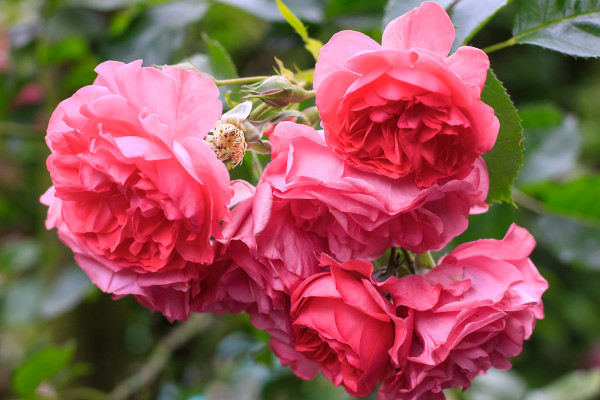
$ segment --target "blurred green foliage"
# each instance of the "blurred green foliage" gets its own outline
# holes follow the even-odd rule
[[[274,0],[151,0],[4,0],[0,12],[0,36],[9,34],[11,46],[8,62],[0,74],[0,398],[103,399],[120,385],[128,385],[137,372],[146,370],[158,356],[169,357],[146,386],[134,392],[132,399],[343,399],[349,396],[321,377],[309,382],[300,381],[278,363],[268,349],[266,334],[253,328],[244,315],[227,315],[197,324],[193,337],[178,346],[169,347],[169,334],[181,324],[171,324],[127,298],[114,302],[96,289],[74,263],[71,252],[44,225],[46,211],[38,199],[51,184],[44,162],[49,152],[44,142],[45,125],[58,103],[95,79],[94,66],[107,59],[130,61],[142,57],[147,65],[192,61],[203,70],[220,78],[272,74],[278,57],[289,67],[311,68],[315,62],[299,37],[281,15]],[[493,205],[488,213],[471,217],[469,230],[449,245],[485,237],[502,237],[512,221],[529,229],[539,242],[532,259],[551,286],[544,296],[546,318],[541,321],[510,372],[493,371],[475,382],[472,391],[449,393],[449,398],[549,400],[566,393],[573,399],[591,399],[600,397],[600,348],[600,174],[600,61],[571,57],[538,47],[517,45],[490,53],[492,67],[518,109],[525,135],[524,163],[512,192],[516,207],[506,203]],[[310,36],[325,43],[337,30],[357,29],[380,41],[384,16],[389,20],[401,1],[288,0],[284,2],[306,26]],[[555,16],[559,2],[572,6],[572,1],[533,0],[500,2],[507,7],[487,12],[466,36],[472,44],[483,49],[524,33],[519,41],[544,45],[548,31],[534,37],[531,27],[541,23],[530,5],[547,5]],[[596,48],[598,11],[580,24],[587,30],[571,33],[589,52]],[[252,179],[250,157],[234,173],[237,178]],[[563,17],[580,18],[572,8]]]

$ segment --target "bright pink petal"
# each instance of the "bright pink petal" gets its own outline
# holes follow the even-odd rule
[[[321,83],[327,76],[333,72],[340,71],[345,69],[344,65],[345,61],[351,57],[364,52],[381,49],[380,45],[372,39],[362,33],[354,31],[342,31],[337,33],[321,48],[315,68],[313,86],[316,91]]]
[[[434,2],[423,2],[421,6],[395,19],[389,23],[384,31],[382,39],[382,48],[387,49],[425,49],[433,52],[443,57],[447,56],[454,40],[455,34],[454,27],[449,17],[443,7]]]
[[[476,86],[483,90],[487,75],[487,71],[489,67],[489,58],[482,50],[472,47],[466,46],[458,48],[456,52],[451,55],[446,59],[446,63],[452,72],[456,74],[465,82]]]
[[[222,105],[218,98],[219,91],[215,83],[210,79],[196,72],[168,66],[163,66],[163,72],[172,76],[175,80],[178,94],[177,99],[177,123],[173,137],[174,140],[182,140],[186,137],[191,136],[203,139],[214,126],[216,122],[220,117],[222,112]]]
[[[227,207],[231,208],[240,203],[250,198],[254,195],[255,191],[255,187],[249,183],[243,180],[235,180],[231,182],[231,187],[234,192],[234,194],[229,203]]]

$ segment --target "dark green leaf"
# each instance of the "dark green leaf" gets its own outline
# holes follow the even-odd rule
[[[20,279],[12,283],[2,291],[3,302],[2,303],[2,321],[4,326],[22,326],[33,322],[36,318],[39,307],[40,295],[42,284],[39,278]]]
[[[449,10],[450,16],[453,23],[456,27],[456,35],[451,52],[454,52],[458,47],[467,43],[498,11],[513,0],[462,0],[455,3]]]
[[[271,0],[218,0],[219,2],[228,4],[237,7],[255,15],[265,20],[272,21],[283,21],[283,18],[275,2]],[[323,12],[326,0],[285,0],[286,6],[300,19],[311,22],[319,22],[323,20]]]
[[[71,38],[75,37],[81,40],[87,39],[89,41],[95,39],[100,39],[104,37],[107,25],[106,20],[98,13],[89,9],[73,7],[59,9],[57,13],[52,16],[48,23],[47,31],[44,36],[51,43],[56,43],[67,38]]]
[[[72,38],[65,39],[55,45],[43,49],[40,56],[41,63],[49,64],[54,64],[67,61],[76,61],[84,58],[89,52],[87,42],[78,37],[70,37]]]
[[[537,45],[574,56],[585,57],[600,57],[600,0],[520,0],[513,29],[513,34],[517,43],[525,43]]]
[[[482,93],[482,100],[493,108],[496,116],[500,122],[500,128],[497,140],[492,150],[484,154],[483,157],[487,165],[490,177],[490,187],[487,202],[512,202],[511,189],[513,182],[522,163],[523,155],[523,139],[521,121],[516,109],[506,91],[491,69],[488,72],[486,83]]]
[[[67,0],[66,4],[70,6],[77,6],[84,7],[97,10],[106,11],[110,11],[129,6],[135,4],[144,2],[146,0]]]
[[[574,400],[590,400],[597,399],[600,394],[600,370],[593,369],[588,371],[580,370],[572,372],[562,377],[543,388],[531,391],[525,398],[525,400],[537,400],[541,399],[548,400],[561,400],[565,399]]]
[[[568,218],[550,215],[542,215],[537,218],[535,225],[529,227],[537,241],[544,245],[560,259],[563,263],[573,263],[583,265],[596,270],[600,270],[600,228],[591,224],[582,223]]]
[[[31,239],[4,239],[3,243],[0,246],[0,271],[6,274],[17,273],[32,269],[39,265],[41,260],[41,248],[39,243]]]
[[[64,367],[72,357],[74,350],[73,346],[66,346],[61,348],[55,347],[49,347],[36,354],[24,362],[15,372],[13,376],[12,383],[13,389],[20,395],[28,397],[33,395],[41,382],[50,378]]]
[[[558,126],[562,124],[564,117],[563,112],[554,105],[550,103],[535,103],[532,104],[521,106],[519,110],[519,114],[522,119],[522,125],[526,132],[531,129],[544,129]],[[526,148],[530,144],[526,142]]]
[[[217,41],[203,34],[203,38],[208,48],[208,52],[211,70],[214,77],[218,79],[226,79],[237,78],[238,76],[236,68],[230,56],[225,48]]]
[[[138,59],[143,59],[145,65],[156,64],[160,65],[170,62],[173,54],[182,44],[184,40],[186,27],[190,24],[199,20],[203,17],[208,7],[206,3],[190,0],[182,0],[153,7],[145,11],[127,33],[129,34],[125,39],[108,43],[105,49],[105,58],[115,59],[119,61],[128,62]]]
[[[43,317],[50,318],[57,316],[71,309],[81,302],[89,290],[92,286],[90,279],[82,270],[75,265],[72,265],[62,271],[60,275],[56,278],[44,295],[40,304],[40,312]]]
[[[570,116],[565,119],[561,125],[545,129],[527,129],[525,133],[525,159],[523,167],[519,173],[518,183],[521,185],[527,182],[545,181],[549,179],[564,178],[572,173],[575,167],[581,148],[581,140],[578,133],[577,120]]]
[[[584,177],[567,183],[561,184],[550,182],[522,187],[523,191],[543,202],[545,209],[551,212],[570,215],[600,222],[600,207],[598,207],[598,200],[600,197],[600,176]]]

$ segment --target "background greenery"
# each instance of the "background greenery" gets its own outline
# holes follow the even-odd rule
[[[314,66],[314,60],[292,28],[281,17],[274,0],[150,0],[0,0],[0,48],[9,35],[11,46],[8,64],[0,74],[0,398],[101,399],[341,399],[349,396],[322,378],[307,382],[299,381],[268,352],[267,335],[252,328],[244,315],[196,315],[186,324],[170,324],[161,315],[152,314],[129,297],[113,302],[109,295],[99,292],[73,261],[72,254],[44,224],[46,210],[38,198],[51,184],[44,162],[49,153],[44,141],[46,123],[56,104],[95,79],[94,66],[108,58],[125,62],[143,57],[146,65],[182,62],[187,57],[202,69],[221,79],[273,73],[274,56],[303,70]],[[547,0],[499,1],[477,0],[479,5],[495,3],[500,11],[492,17],[479,11],[472,0],[438,2],[451,6],[454,20],[470,21],[472,16],[491,18],[488,24],[468,38],[470,44],[490,50],[491,66],[518,108],[525,135],[524,163],[511,194],[517,207],[507,202],[493,205],[488,213],[472,217],[469,230],[453,243],[487,237],[501,238],[512,221],[528,228],[539,242],[531,258],[551,285],[544,298],[546,315],[509,372],[493,371],[477,380],[467,393],[449,392],[449,398],[488,399],[592,399],[600,397],[600,173],[600,61],[574,57],[524,43],[533,43],[578,56],[600,56],[600,4],[592,0]],[[383,23],[420,2],[411,0],[286,0],[288,7],[307,24],[310,36],[324,42],[341,29],[359,30],[380,41]],[[574,33],[561,24],[531,30],[549,22],[538,19],[542,9],[549,18],[570,18],[579,31]],[[519,44],[502,49],[492,46],[514,37]],[[247,177],[251,164],[246,161],[237,173]],[[562,43],[548,42],[550,36],[564,39]]]

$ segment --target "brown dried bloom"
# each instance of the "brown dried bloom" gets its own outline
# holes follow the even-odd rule
[[[217,122],[214,128],[209,133],[206,138],[206,139],[213,149],[219,159],[225,162],[231,162],[233,169],[242,162],[247,146],[244,131],[239,127],[231,123]]]

